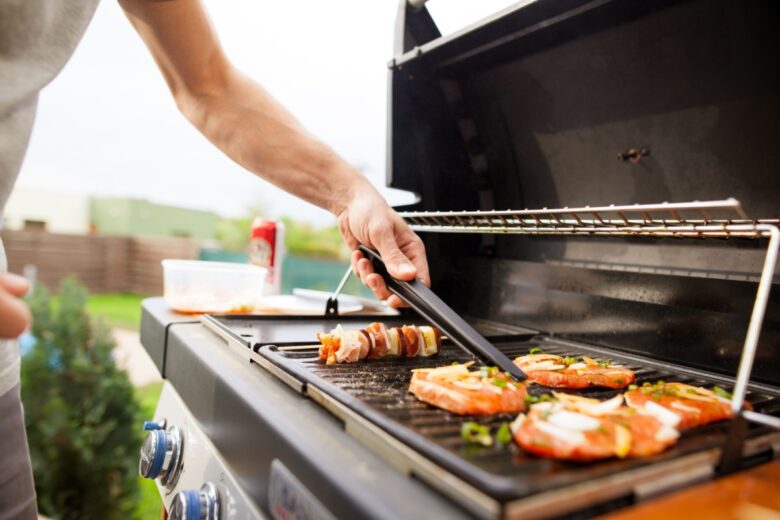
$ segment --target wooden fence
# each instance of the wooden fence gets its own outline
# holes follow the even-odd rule
[[[22,273],[26,265],[34,265],[37,269],[37,280],[55,290],[63,278],[72,274],[86,285],[91,292],[130,292],[153,295],[162,294],[162,269],[159,261],[166,258],[197,259],[199,250],[197,242],[186,238],[146,238],[55,234],[37,231],[21,231],[1,230],[0,235],[5,246],[10,272]]]

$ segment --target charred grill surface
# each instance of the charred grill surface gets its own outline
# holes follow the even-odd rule
[[[461,350],[446,344],[438,356],[429,358],[392,359],[388,358],[357,363],[327,366],[317,359],[317,348],[288,350],[271,346],[259,347],[259,353],[296,377],[330,395],[442,466],[497,500],[505,501],[570,485],[720,446],[728,429],[728,422],[716,423],[684,432],[676,446],[661,455],[643,459],[614,459],[596,463],[583,464],[537,458],[526,454],[514,445],[485,447],[468,444],[459,436],[462,422],[473,421],[491,425],[493,434],[502,421],[510,421],[515,417],[506,415],[488,417],[458,416],[423,403],[407,392],[412,369],[438,366],[470,360]],[[560,342],[551,338],[539,336],[517,340],[493,338],[493,343],[511,358],[528,353],[531,347],[540,347],[547,353],[572,356],[588,355],[599,359],[608,358],[635,371],[638,385],[663,380],[708,387],[715,385],[730,388],[731,380],[722,376],[694,371],[598,348]],[[780,393],[765,387],[752,387],[747,396],[756,411],[780,416]],[[588,389],[571,392],[601,399],[612,397],[620,391],[604,389]],[[536,396],[549,392],[549,388],[531,384],[528,393]],[[769,431],[759,427],[752,427],[750,435],[755,436]]]

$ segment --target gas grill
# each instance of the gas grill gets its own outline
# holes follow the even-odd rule
[[[278,517],[443,517],[520,518],[596,515],[777,458],[780,453],[780,297],[776,287],[780,154],[773,148],[780,135],[780,71],[771,65],[780,37],[774,26],[780,8],[772,2],[709,0],[543,0],[518,4],[452,35],[441,36],[423,2],[401,2],[396,27],[396,48],[389,69],[388,186],[417,192],[420,200],[400,213],[425,241],[436,294],[510,359],[537,347],[554,354],[612,359],[636,370],[638,384],[662,380],[733,389],[735,419],[684,432],[676,446],[656,457],[578,464],[534,458],[513,445],[484,447],[465,444],[459,433],[463,422],[473,420],[495,427],[513,417],[458,417],[416,401],[407,391],[411,369],[469,360],[464,352],[446,341],[438,357],[374,360],[328,367],[317,359],[316,333],[336,327],[359,328],[377,320],[392,325],[425,321],[411,310],[398,317],[340,316],[205,316],[197,320],[172,316],[158,298],[145,301],[141,339],[169,383],[157,414],[160,420],[181,402],[193,419],[187,423],[212,445],[215,463],[194,474],[185,466],[171,486],[159,486],[168,507],[184,492],[206,504],[216,495],[232,516],[251,515],[241,502]],[[604,399],[615,391],[589,389],[577,393]],[[548,390],[532,384],[532,395]],[[742,410],[743,397],[754,409]]]

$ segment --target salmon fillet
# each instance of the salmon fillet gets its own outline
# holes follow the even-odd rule
[[[602,401],[569,395],[555,394],[555,400],[533,404],[528,414],[520,414],[512,425],[513,436],[518,445],[526,452],[542,457],[585,462],[615,457],[624,458],[644,457],[660,453],[675,443],[679,435],[677,431],[651,416],[639,414],[634,410],[623,405],[623,397],[619,395],[607,401]]]
[[[494,367],[484,367],[474,370],[469,369],[473,362],[447,366],[430,369],[415,369],[408,390],[421,401],[460,415],[486,415],[504,413],[517,413],[525,409],[526,388],[524,384],[514,381]]]
[[[584,355],[581,359],[541,353],[516,357],[514,363],[526,373],[529,380],[538,384],[554,388],[581,389],[591,387],[602,387],[618,389],[627,387],[635,381],[635,375],[633,371],[623,366],[606,361],[597,361]]]
[[[730,400],[722,390],[720,396],[714,391],[681,383],[660,381],[654,384],[647,383],[640,387],[630,389],[625,395],[626,403],[644,414],[654,415],[658,418],[683,430],[731,418],[732,414]],[[745,406],[750,408],[749,402]]]

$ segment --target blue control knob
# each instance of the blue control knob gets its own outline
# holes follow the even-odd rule
[[[152,421],[144,421],[143,426],[143,430],[147,431],[158,430],[164,429],[164,426],[159,423]]]
[[[154,429],[149,432],[142,446],[139,467],[139,472],[142,477],[152,479],[156,478],[161,474],[165,460],[166,452],[168,448],[168,440],[165,430]]]
[[[183,439],[180,430],[175,426],[164,429],[164,421],[160,423],[144,422],[144,429],[149,431],[140,451],[139,473],[143,478],[154,479],[159,478],[161,484],[171,490],[175,485],[182,466],[181,462],[182,458]]]
[[[216,487],[212,484],[207,482],[202,486],[200,490],[189,489],[180,491],[174,498],[171,504],[169,516],[170,520],[217,520],[219,517],[219,499]]]

